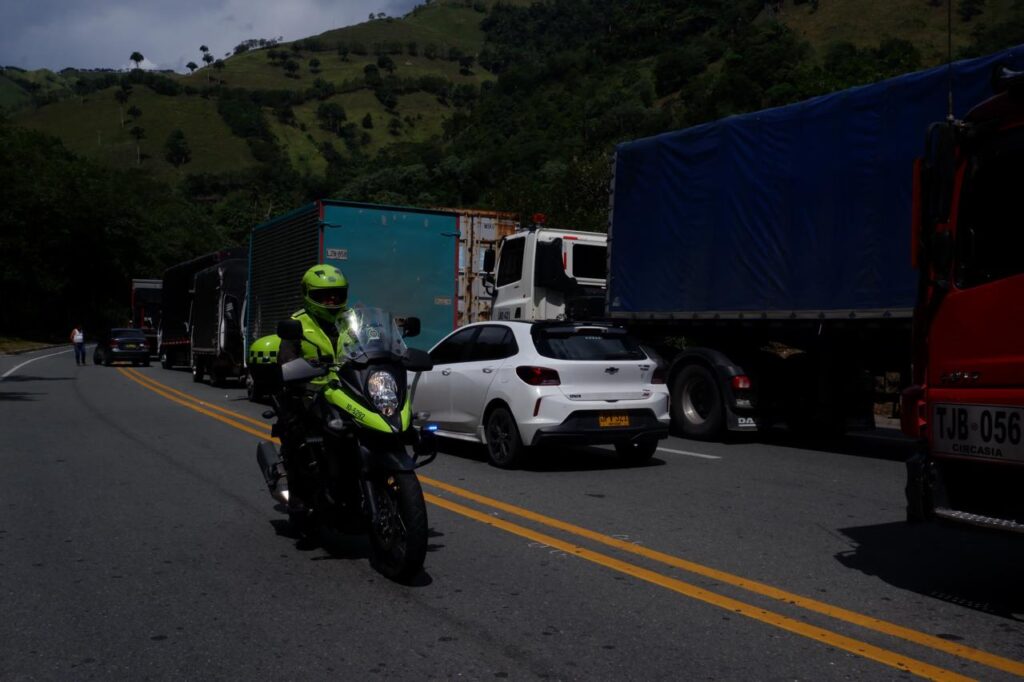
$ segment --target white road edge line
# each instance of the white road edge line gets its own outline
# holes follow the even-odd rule
[[[723,457],[687,451],[677,450],[658,447],[658,451],[689,456],[694,457],[714,460],[721,459]]]
[[[10,375],[14,373],[21,368],[35,361],[74,351],[71,349],[67,349],[58,352],[33,358],[26,361],[14,367],[6,372],[2,375],[0,375],[0,380],[6,379]]]

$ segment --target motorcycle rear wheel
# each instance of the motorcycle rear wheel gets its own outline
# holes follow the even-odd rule
[[[415,472],[389,472],[373,482],[380,518],[372,526],[370,534],[371,561],[376,570],[389,579],[406,583],[416,576],[422,568],[425,558],[428,528],[426,507],[421,487]]]

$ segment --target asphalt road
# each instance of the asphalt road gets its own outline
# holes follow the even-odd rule
[[[478,449],[455,444],[421,472],[432,530],[425,571],[412,587],[392,584],[371,569],[365,539],[346,536],[312,549],[288,537],[254,461],[255,444],[268,428],[240,389],[194,384],[185,371],[75,366],[71,352],[54,349],[0,360],[0,679],[423,679],[456,677],[465,679],[880,680],[912,678],[1000,680],[1024,675],[1024,543],[1020,538],[903,522],[903,463],[908,445],[891,432],[821,443],[789,442],[782,436],[724,444],[668,439],[650,466],[625,468],[605,449],[546,452],[523,471],[499,471],[487,465]]]

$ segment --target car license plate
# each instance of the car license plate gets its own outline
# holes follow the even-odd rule
[[[630,426],[630,420],[629,415],[622,415],[611,414],[607,415],[599,415],[598,421],[601,428],[605,428],[626,427]]]
[[[1007,406],[951,404],[935,404],[933,411],[933,445],[935,452],[953,455],[1024,461],[1024,438],[1021,433],[1024,428],[1024,409]]]
[[[125,344],[125,348],[128,349],[136,349],[138,345],[130,343],[129,344]]]

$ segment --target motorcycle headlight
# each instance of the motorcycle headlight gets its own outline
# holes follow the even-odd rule
[[[372,402],[377,411],[386,417],[392,417],[399,408],[398,389],[396,380],[390,372],[381,370],[371,374],[367,383],[368,392]]]

